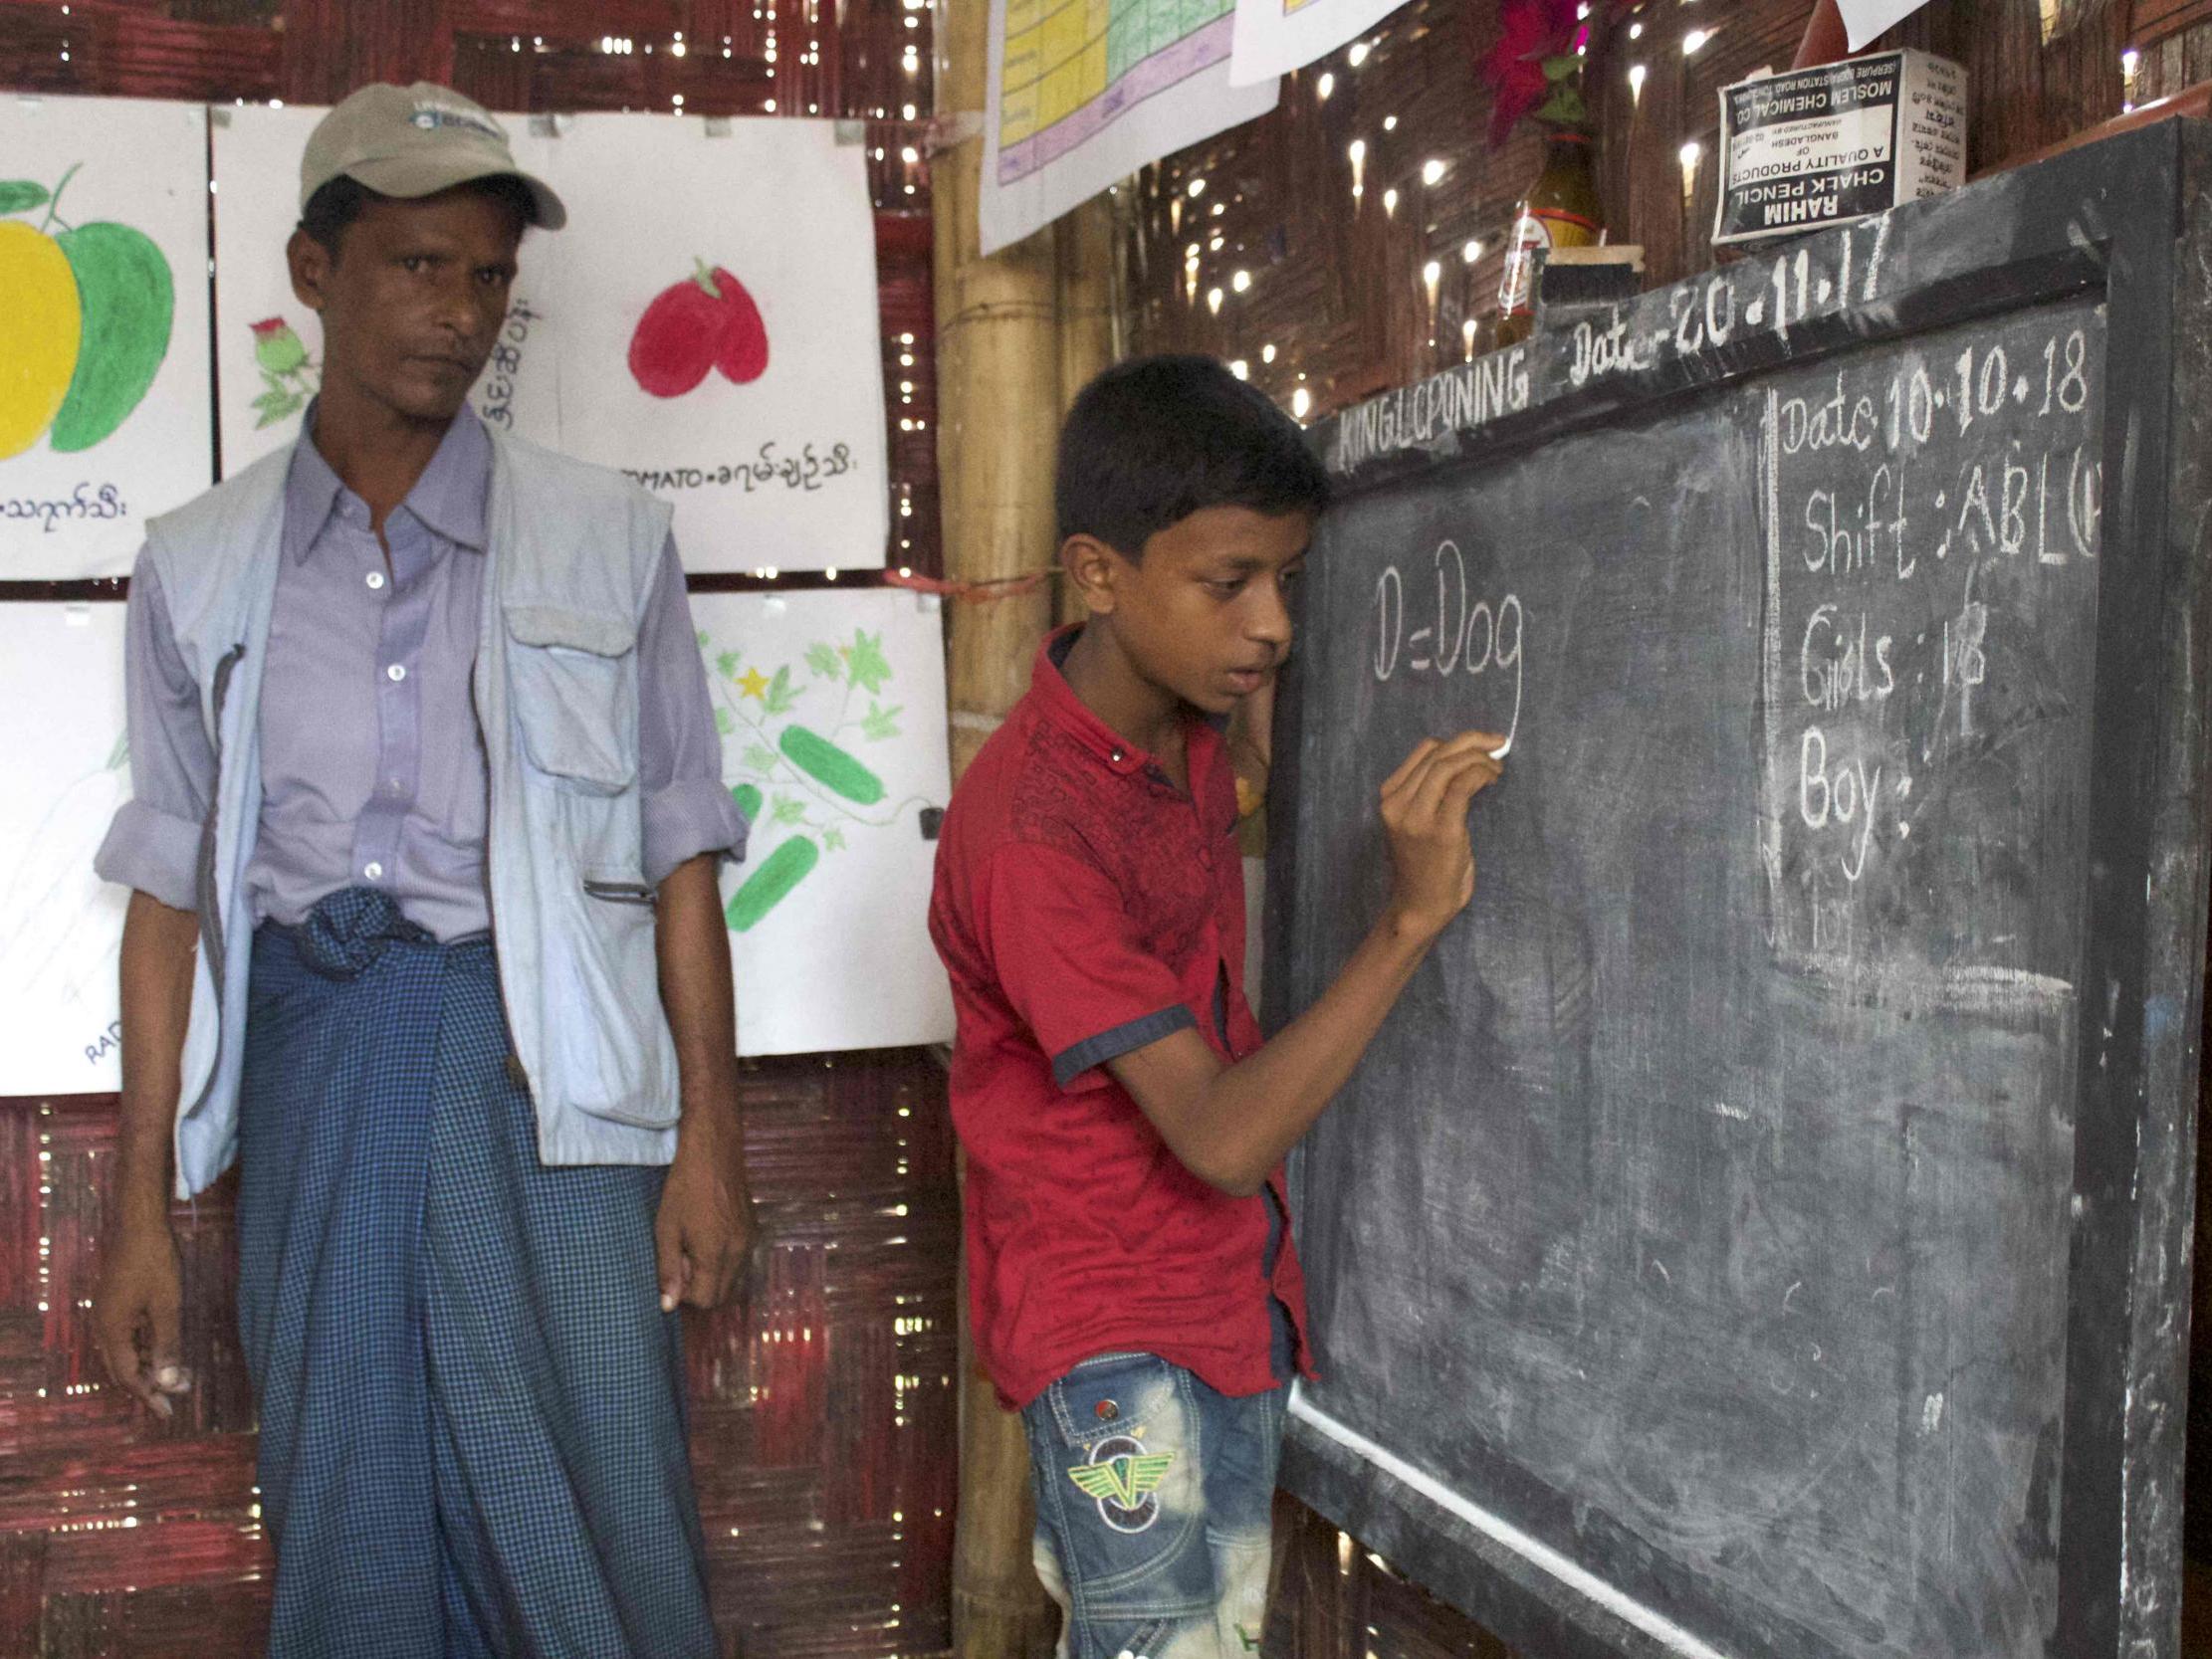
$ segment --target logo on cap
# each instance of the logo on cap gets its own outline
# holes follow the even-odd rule
[[[505,142],[504,132],[495,125],[469,111],[430,102],[418,102],[410,118],[411,124],[425,131],[448,126],[464,127],[499,141]]]

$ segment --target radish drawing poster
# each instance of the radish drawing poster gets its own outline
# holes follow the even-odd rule
[[[293,296],[285,247],[299,220],[299,169],[306,142],[327,109],[321,107],[248,105],[213,109],[212,153],[215,184],[216,357],[223,473],[228,477],[296,438],[304,411],[321,385],[322,339],[318,318]],[[492,425],[557,448],[559,440],[552,361],[543,348],[544,319],[537,288],[564,233],[532,232],[525,238],[506,324],[472,396],[475,409]],[[543,176],[554,138],[535,130],[528,116],[501,116],[519,165]]]
[[[938,823],[950,793],[942,620],[938,601],[905,592],[875,590],[691,595],[723,746],[724,780],[753,825],[746,861],[725,867],[722,889],[734,956],[741,1054],[761,1055],[950,1041],[953,1017],[947,980],[926,932]]]
[[[214,444],[208,405],[209,341],[203,284],[208,259],[206,113],[200,105],[124,100],[22,97],[0,100],[0,580],[72,579],[126,574],[143,536],[143,521],[202,493],[213,480]]]
[[[113,815],[129,793],[123,686],[123,604],[24,602],[0,606],[0,697],[14,713],[9,749],[9,788],[0,791],[0,1096],[103,1093],[119,1088],[117,961],[127,893],[97,878],[92,861]]]
[[[861,145],[837,141],[835,122],[770,118],[721,121],[640,114],[578,115],[555,142],[546,175],[569,208],[569,227],[548,240],[542,280],[557,378],[559,449],[624,471],[676,505],[675,530],[686,567],[698,571],[882,566],[889,533],[887,443],[872,212]]]

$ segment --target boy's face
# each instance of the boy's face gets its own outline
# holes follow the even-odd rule
[[[478,191],[459,188],[415,200],[371,200],[341,234],[336,259],[304,232],[296,233],[288,250],[296,294],[323,317],[326,382],[341,382],[409,421],[448,422],[462,407],[504,324],[523,225],[510,204]]]
[[[1104,555],[1098,581],[1083,582],[1092,614],[1107,614],[1119,646],[1144,679],[1209,715],[1222,715],[1269,681],[1289,649],[1292,630],[1285,589],[1301,568],[1312,530],[1312,516],[1302,510],[1272,518],[1239,506],[1206,508],[1148,538],[1138,563],[1098,544],[1094,559]]]

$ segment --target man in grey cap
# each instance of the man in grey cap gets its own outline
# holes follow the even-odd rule
[[[443,87],[365,87],[320,123],[303,160],[302,222],[287,248],[295,294],[323,319],[322,390],[296,443],[151,525],[131,582],[127,674],[134,792],[98,855],[102,874],[133,889],[122,947],[123,1121],[95,1319],[112,1376],[165,1418],[190,1394],[178,1348],[179,1269],[167,1211],[237,1162],[240,1331],[260,1413],[260,1488],[278,1558],[270,1652],[282,1658],[498,1654],[699,1659],[714,1652],[685,1433],[677,1304],[711,1307],[735,1289],[752,1231],[738,1110],[729,938],[717,898],[717,860],[742,852],[746,825],[720,781],[720,748],[666,510],[618,477],[487,430],[467,398],[505,322],[523,232],[564,222],[555,193],[518,169],[497,121]]]

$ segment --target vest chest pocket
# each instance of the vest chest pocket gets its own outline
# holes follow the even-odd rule
[[[633,787],[637,773],[635,687],[635,620],[556,607],[510,605],[504,610],[508,634],[511,701],[528,762],[561,786],[585,794],[612,796]]]

